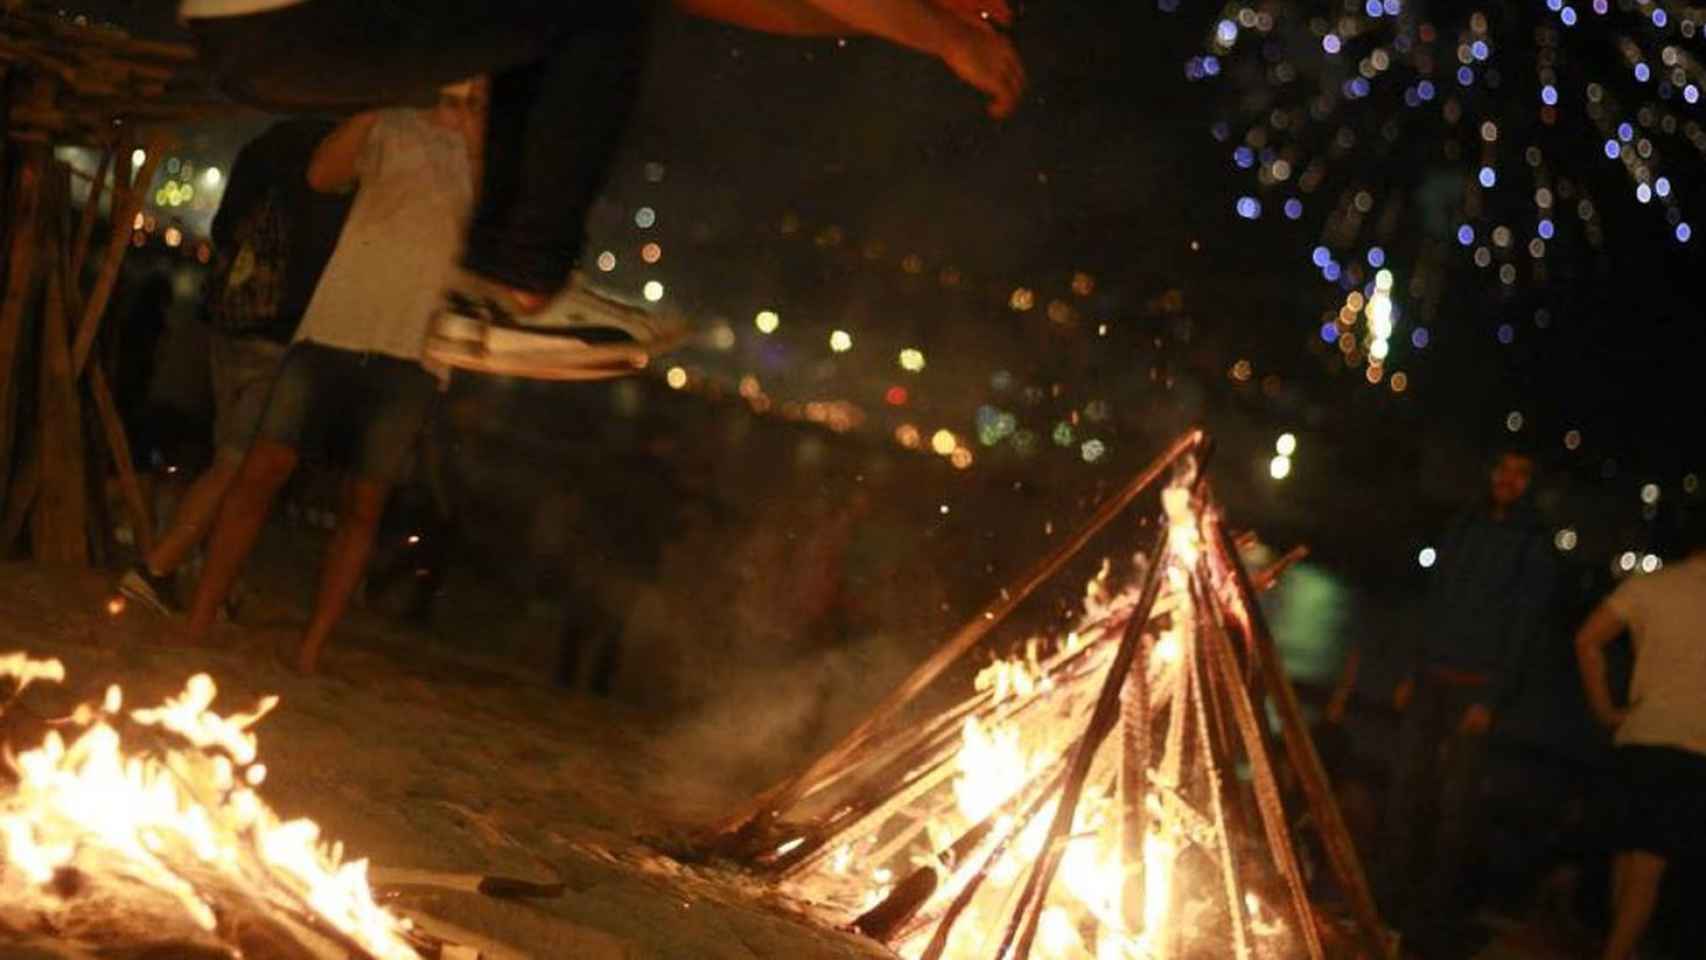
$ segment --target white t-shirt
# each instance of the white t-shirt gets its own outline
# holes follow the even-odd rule
[[[183,0],[180,6],[180,16],[186,19],[229,17],[263,12],[295,5],[304,0]]]
[[[381,112],[358,160],[358,185],[346,223],[296,334],[296,338],[347,350],[378,353],[420,361],[433,312],[438,308],[444,286],[452,279],[474,200],[472,174],[466,146],[459,134],[431,123],[421,110],[396,109]]]
[[[1678,747],[1706,755],[1706,555],[1700,555],[1651,575],[1630,577],[1607,600],[1613,611],[1630,626],[1635,655],[1627,719],[1618,730],[1616,740],[1619,745],[1637,744]]]

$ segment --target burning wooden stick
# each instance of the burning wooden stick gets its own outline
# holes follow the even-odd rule
[[[1212,544],[1220,555],[1219,561],[1231,571],[1239,602],[1236,612],[1256,652],[1284,730],[1284,744],[1304,794],[1320,830],[1328,858],[1350,902],[1352,912],[1363,937],[1363,947],[1378,957],[1391,957],[1395,952],[1382,924],[1352,840],[1338,807],[1319,757],[1310,738],[1296,694],[1284,672],[1250,579],[1237,557],[1236,548],[1223,525],[1215,523]]]
[[[1180,438],[1125,487],[1104,503],[1081,529],[1001,593],[1001,599],[964,626],[893,691],[861,723],[802,772],[774,786],[716,828],[716,839],[724,844],[751,842],[754,832],[762,833],[771,818],[812,790],[817,783],[852,761],[876,734],[891,723],[899,711],[974,646],[1022,602],[1077,555],[1090,540],[1183,457],[1199,448],[1205,440],[1201,430],[1192,430]]]
[[[1097,749],[1112,729],[1118,716],[1120,695],[1134,663],[1143,630],[1158,595],[1170,553],[1171,526],[1164,520],[1158,523],[1154,546],[1144,554],[1152,559],[1144,579],[1136,614],[1130,619],[1084,733],[1072,756],[1062,794],[1039,861],[1033,866],[997,955],[1004,958],[1018,934],[1018,946],[1013,960],[1026,960],[1036,935],[1044,899],[1054,879],[1068,834]]]

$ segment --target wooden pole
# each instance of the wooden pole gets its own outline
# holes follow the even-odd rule
[[[96,362],[89,369],[89,390],[97,412],[120,485],[120,490],[133,528],[137,549],[145,556],[152,551],[154,543],[154,527],[151,514],[137,474],[123,423],[109,386],[104,367]]]
[[[1207,669],[1211,678],[1217,673],[1222,694],[1230,703],[1246,756],[1250,762],[1258,809],[1272,858],[1292,897],[1292,908],[1310,960],[1323,960],[1323,949],[1292,841],[1278,787],[1259,727],[1259,721],[1225,634],[1212,623],[1205,623],[1200,640],[1208,655]],[[1211,565],[1205,562],[1198,567],[1206,577]]]
[[[1120,837],[1121,860],[1124,866],[1121,906],[1123,923],[1128,936],[1143,931],[1146,883],[1144,854],[1148,831],[1149,770],[1152,741],[1148,671],[1151,656],[1150,631],[1145,624],[1133,668],[1129,671],[1121,702]]]
[[[89,367],[88,387],[119,485],[127,513],[133,526],[136,546],[145,555],[153,549],[154,526],[135,466],[124,425],[111,390],[106,371],[102,363],[96,362]],[[64,281],[66,316],[81,316],[84,311],[73,263],[78,251],[72,250],[60,261],[66,272]],[[99,486],[104,499],[104,472]]]
[[[105,187],[109,174],[115,178],[114,207],[117,201],[116,174],[113,169],[115,158],[123,144],[119,144],[104,149],[95,175],[89,186],[77,233],[71,250],[70,275],[74,287],[68,289],[80,290],[81,279]],[[129,223],[122,225],[128,235]],[[114,223],[115,230],[121,225]]]
[[[61,273],[56,264],[47,271],[47,290],[39,347],[42,360],[39,388],[39,419],[38,448],[41,454],[42,481],[32,516],[32,541],[34,557],[39,561],[80,566],[88,563],[88,518],[86,453],[83,423],[68,342],[69,337]],[[64,211],[56,210],[49,215],[52,220]],[[57,234],[59,227],[51,223],[49,229]],[[57,236],[48,249],[57,247]]]
[[[20,535],[39,491],[40,479],[40,461],[38,452],[31,450],[19,470],[17,482],[12,485],[3,515],[0,519],[0,560],[7,555]]]
[[[135,179],[120,193],[116,187],[127,179],[115,174],[115,187],[107,248],[100,273],[85,304],[72,349],[73,368],[79,376],[85,367],[103,316],[107,308],[122,265],[130,246],[130,228],[170,141],[162,133],[149,136],[145,149],[147,155]],[[115,164],[127,165],[129,157],[116,159]]]
[[[716,827],[715,836],[723,843],[753,839],[750,834],[761,832],[777,811],[787,808],[812,789],[816,783],[851,761],[877,732],[888,726],[903,708],[1017,608],[1033,592],[1075,557],[1094,537],[1179,459],[1202,445],[1204,433],[1194,429],[1179,438],[1136,477],[1100,507],[1087,523],[1062,545],[1041,560],[1001,594],[999,599],[967,624],[914,671],[855,728],[801,772],[769,789]]]
[[[18,365],[24,351],[26,322],[37,288],[36,256],[40,246],[42,181],[47,174],[51,152],[47,143],[30,141],[17,144],[19,162],[8,199],[10,229],[4,298],[0,303],[0,501],[5,498],[17,445]]]
[[[1363,938],[1363,946],[1376,957],[1387,958],[1394,955],[1365,876],[1353,840],[1343,820],[1323,766],[1311,740],[1295,691],[1286,675],[1253,588],[1226,530],[1215,522],[1213,544],[1232,573],[1237,590],[1240,619],[1255,648],[1282,724],[1286,749],[1321,835],[1330,863],[1349,900],[1352,913]]]
[[[1249,921],[1241,896],[1240,877],[1232,833],[1226,813],[1223,776],[1215,754],[1215,743],[1210,730],[1206,705],[1214,690],[1203,646],[1213,643],[1212,630],[1204,608],[1198,606],[1192,611],[1196,621],[1196,642],[1184,649],[1182,667],[1190,677],[1196,693],[1193,702],[1197,731],[1198,761],[1207,784],[1222,885],[1233,935],[1234,953],[1237,960],[1252,960]],[[1311,960],[1321,960],[1318,952],[1312,955]]]

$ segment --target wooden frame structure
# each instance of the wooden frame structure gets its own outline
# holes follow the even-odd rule
[[[1255,578],[1245,572],[1206,477],[1209,438],[1195,430],[1183,436],[1100,508],[1085,526],[1008,588],[930,657],[850,733],[801,772],[768,790],[714,828],[704,852],[733,858],[795,890],[824,877],[825,864],[864,843],[865,866],[880,866],[928,841],[928,861],[890,886],[850,922],[879,941],[921,949],[925,960],[940,960],[979,887],[1029,827],[1048,826],[1039,852],[1024,863],[1021,883],[1002,895],[1003,928],[985,927],[992,960],[1030,957],[1045,906],[1075,829],[1074,812],[1092,785],[1100,798],[1117,796],[1119,861],[1124,864],[1120,917],[1097,919],[1111,936],[1128,937],[1143,929],[1145,844],[1158,817],[1212,869],[1229,956],[1254,958],[1257,920],[1246,896],[1261,875],[1271,880],[1262,890],[1304,956],[1392,957],[1395,943],[1379,916],[1355,850],[1256,598],[1259,583],[1271,583],[1291,558]],[[1059,647],[1034,664],[1035,692],[1003,698],[985,691],[932,718],[903,720],[903,710],[1110,525],[1171,476],[1134,577],[1119,601],[1084,613],[1078,645]],[[1020,725],[1046,719],[1065,724],[1070,736],[992,812],[943,846],[925,836],[926,823],[941,824],[942,788],[956,776],[964,723]],[[1308,812],[1325,862],[1350,913],[1348,929],[1327,920],[1310,899],[1286,808],[1287,794]],[[1183,639],[1172,661],[1154,656],[1163,621]],[[1150,956],[1172,957],[1171,931],[1150,931]],[[1264,721],[1269,704],[1281,723],[1277,736]],[[1249,767],[1247,785],[1231,773],[1236,761]]]
[[[186,46],[134,39],[114,29],[75,21],[19,0],[0,4],[0,85],[5,134],[0,150],[4,194],[0,201],[0,556],[10,552],[27,526],[34,558],[49,563],[88,564],[105,547],[105,537],[94,535],[106,500],[101,490],[108,463],[119,479],[123,501],[140,548],[148,548],[154,529],[105,368],[90,358],[132,238],[132,223],[140,212],[162,156],[173,144],[171,127],[240,112],[210,94],[196,72],[194,51]],[[72,203],[72,179],[86,176],[54,158],[55,146],[92,147],[101,157],[79,214]],[[104,242],[94,250],[103,201],[109,208]],[[133,170],[132,155],[140,147],[147,159]]]

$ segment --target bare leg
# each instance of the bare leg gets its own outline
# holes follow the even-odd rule
[[[209,544],[206,565],[192,602],[186,640],[195,644],[204,643],[214,623],[218,609],[252,549],[269,514],[274,498],[293,472],[298,461],[297,450],[272,440],[258,440],[244,459],[220,510]]]
[[[1613,926],[1603,954],[1604,960],[1628,960],[1633,957],[1653,913],[1666,865],[1665,860],[1651,853],[1640,851],[1619,853],[1614,864],[1613,885]]]
[[[367,479],[353,478],[346,481],[342,509],[338,525],[329,545],[313,613],[297,658],[297,668],[306,674],[315,672],[320,654],[332,630],[345,613],[349,600],[365,569],[374,544],[384,505],[389,493],[389,484]]]
[[[174,514],[171,526],[144,559],[148,572],[156,576],[168,575],[174,572],[193,548],[207,537],[212,528],[226,494],[237,477],[241,459],[227,456],[222,452],[208,469],[196,478],[185,494]]]

